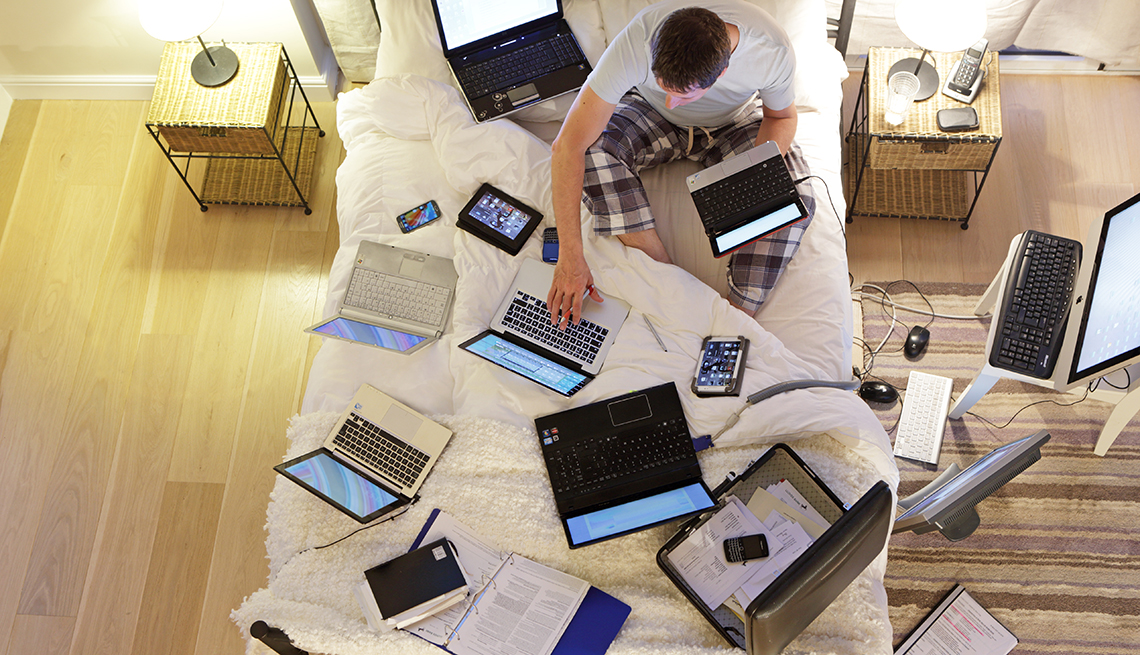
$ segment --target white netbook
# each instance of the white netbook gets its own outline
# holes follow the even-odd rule
[[[443,332],[453,301],[458,276],[450,259],[368,241],[361,241],[351,278],[335,315],[309,328],[306,332],[367,345],[404,354],[410,354],[437,340]]]
[[[358,391],[320,448],[275,467],[277,471],[360,522],[366,523],[388,514],[410,503],[452,436],[451,431],[365,383]]]
[[[806,218],[808,213],[778,148],[774,141],[766,141],[742,153],[689,176],[687,186],[710,241],[714,256],[720,257]]]

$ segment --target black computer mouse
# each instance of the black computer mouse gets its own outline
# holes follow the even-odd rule
[[[904,347],[904,356],[909,360],[913,361],[919,359],[925,350],[928,344],[930,336],[929,330],[921,326],[914,326],[910,331],[906,339]]]
[[[866,381],[861,384],[857,391],[858,395],[863,399],[869,403],[890,404],[894,403],[898,398],[898,392],[893,386],[881,381]]]

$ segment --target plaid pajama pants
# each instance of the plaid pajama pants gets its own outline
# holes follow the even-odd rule
[[[678,127],[668,122],[637,93],[631,91],[624,96],[601,136],[587,151],[583,195],[584,203],[595,218],[595,232],[602,235],[619,235],[653,228],[655,223],[644,188],[638,175],[639,171],[683,158],[694,160],[708,167],[751,148],[757,138],[761,117],[758,109],[742,112],[733,123],[711,131]],[[809,215],[807,219],[741,248],[730,255],[727,273],[730,300],[752,313],[758,310],[797,250],[814,213],[816,201],[808,191],[801,194]],[[792,176],[796,180],[811,174],[798,146],[793,144],[785,159]]]

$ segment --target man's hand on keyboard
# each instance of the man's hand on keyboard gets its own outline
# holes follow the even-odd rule
[[[551,322],[564,330],[571,320],[577,326],[581,316],[586,294],[598,302],[604,302],[603,298],[593,285],[592,275],[583,256],[574,257],[562,255],[555,267],[552,285],[547,297],[547,305],[551,312]]]

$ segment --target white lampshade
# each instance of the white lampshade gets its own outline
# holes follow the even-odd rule
[[[144,30],[154,38],[164,41],[181,41],[199,36],[213,25],[220,16],[223,8],[223,0],[139,0],[139,17]]]
[[[896,21],[905,36],[924,49],[939,52],[948,52],[965,50],[984,36],[987,24],[985,0],[897,0],[895,8]]]

